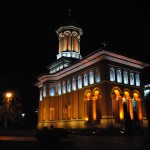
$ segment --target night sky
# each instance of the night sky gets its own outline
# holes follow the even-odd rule
[[[82,0],[66,1],[60,1],[31,0],[30,1],[24,0],[14,0],[10,1],[7,0],[0,2],[0,76],[0,90],[1,94],[8,90],[13,90],[20,96],[23,102],[24,111],[29,112],[37,108],[38,100],[38,88],[34,86],[37,76],[48,71],[46,67],[56,60],[56,56],[58,53],[58,39],[55,31],[62,25],[69,21],[83,29],[83,34],[81,37],[81,55],[83,57],[102,47],[101,43],[105,41],[108,49],[145,62],[150,64],[150,44],[149,40],[150,34],[150,6],[148,1],[143,0],[137,3],[135,0],[129,1],[118,0],[118,1],[107,0],[91,1],[90,2]],[[150,82],[150,77],[146,74],[144,80]],[[69,17],[67,9],[71,8],[71,14]],[[149,70],[145,73],[150,75]]]

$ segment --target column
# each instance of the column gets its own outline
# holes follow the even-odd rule
[[[66,50],[65,49],[65,37],[63,33],[62,38],[62,51]]]
[[[84,120],[87,121],[89,120],[88,111],[88,101],[86,100],[84,100],[84,114],[85,112],[84,116]]]
[[[135,119],[134,118],[133,113],[132,100],[130,97],[128,100],[128,109],[130,116],[131,120]]]
[[[137,105],[137,116],[139,120],[142,120],[142,114],[141,101],[139,100],[136,101]],[[139,98],[138,97],[138,99],[139,99]]]
[[[119,116],[120,120],[123,120],[124,118],[124,114],[123,105],[123,101],[122,97],[120,97],[118,98],[119,108]]]
[[[68,49],[70,52],[71,48],[71,34],[69,34],[68,37]]]
[[[95,120],[96,120],[96,100],[93,96],[92,103],[92,119]]]

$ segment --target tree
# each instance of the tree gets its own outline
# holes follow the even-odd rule
[[[149,123],[149,128],[150,126],[150,92],[148,93],[147,94],[145,97],[146,111],[147,118]]]
[[[14,128],[18,127],[18,126],[20,123],[21,118],[22,106],[20,97],[11,92],[9,92],[5,93],[2,97],[2,101],[0,103],[0,120],[1,124],[3,124],[6,130],[9,127]]]

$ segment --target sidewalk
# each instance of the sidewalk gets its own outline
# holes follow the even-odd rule
[[[15,136],[16,137],[17,136],[22,137],[20,136],[25,137],[34,137],[36,132],[35,130],[11,130],[3,131],[5,130],[0,130],[0,136]]]

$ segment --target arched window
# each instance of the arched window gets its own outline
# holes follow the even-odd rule
[[[122,83],[122,77],[121,72],[118,68],[117,73],[117,82]]]
[[[128,84],[128,75],[126,71],[123,72],[124,84]]]
[[[64,95],[66,92],[66,84],[67,83],[63,82],[63,86],[62,89]]]
[[[88,75],[86,74],[84,74],[84,86],[88,86]]]
[[[55,86],[50,86],[49,94],[50,96],[54,96],[55,94]]]
[[[62,84],[58,83],[58,95],[61,95],[61,85]]]
[[[76,90],[76,79],[74,77],[72,80],[72,90]]]
[[[97,83],[100,82],[100,70],[98,68],[95,73],[95,80]]]
[[[110,68],[110,81],[115,81],[115,72],[113,68]]]
[[[90,84],[94,84],[94,72],[92,70],[89,75],[89,82]]]
[[[82,88],[82,76],[79,76],[78,79],[78,87],[79,89]]]
[[[71,84],[69,79],[67,82],[67,92],[71,92]]]
[[[46,97],[46,85],[44,85],[43,88],[43,97]]]
[[[140,79],[138,74],[135,75],[136,82],[136,86],[140,86]]]
[[[134,85],[134,77],[133,73],[130,73],[130,85]]]
[[[40,101],[42,101],[42,89],[40,89]]]

